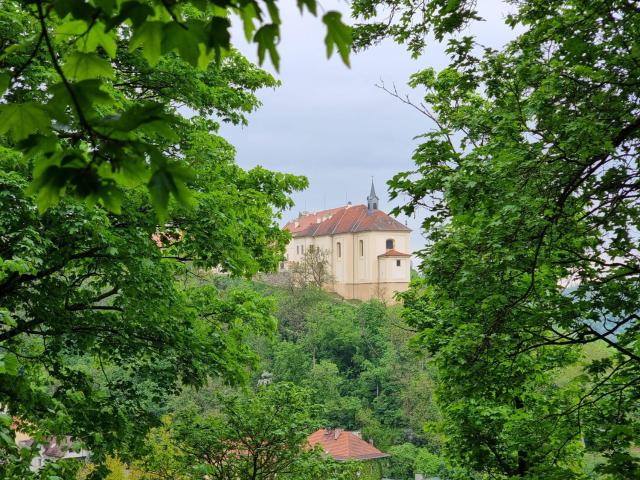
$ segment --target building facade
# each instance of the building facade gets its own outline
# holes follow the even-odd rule
[[[36,472],[42,469],[47,463],[65,459],[76,459],[88,464],[90,457],[90,452],[84,448],[80,449],[74,448],[74,442],[71,437],[67,436],[60,439],[53,437],[48,439],[43,443],[37,444],[37,454],[32,457],[30,468],[31,471]],[[33,448],[34,441],[30,436],[17,430],[17,422],[11,427],[16,429],[16,433],[15,440],[17,445],[22,448]]]
[[[378,209],[378,198],[372,183],[370,194],[367,198],[367,205],[349,205],[313,213],[305,212],[284,227],[291,232],[293,238],[286,250],[285,270],[291,262],[300,262],[309,248],[318,248],[326,253],[330,269],[332,281],[327,287],[344,298],[365,300],[376,298],[387,301],[393,301],[395,293],[407,290],[410,281],[411,263],[410,229],[389,215]]]

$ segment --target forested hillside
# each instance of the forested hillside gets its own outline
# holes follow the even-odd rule
[[[278,321],[278,334],[272,338],[255,338],[256,348],[261,356],[259,368],[255,372],[255,382],[266,376],[276,382],[286,381],[309,388],[312,393],[312,400],[321,405],[323,426],[362,431],[363,437],[372,440],[377,447],[393,454],[414,456],[418,453],[412,447],[429,447],[429,451],[438,451],[438,433],[425,430],[425,424],[438,419],[431,397],[432,393],[429,366],[423,352],[411,348],[410,340],[414,334],[401,319],[399,306],[389,307],[378,301],[349,303],[312,287],[298,289],[274,288],[258,283],[251,287],[273,295],[276,302],[276,314]]]
[[[481,473],[447,459],[447,443],[451,438],[435,398],[439,376],[433,361],[422,347],[420,336],[407,325],[406,318],[412,311],[401,305],[386,305],[376,300],[366,302],[346,301],[313,285],[291,286],[284,282],[273,282],[270,276],[251,281],[216,275],[198,273],[199,280],[190,279],[189,283],[213,284],[223,295],[256,295],[271,305],[277,327],[271,332],[249,335],[248,342],[255,353],[254,363],[246,367],[247,383],[237,387],[213,378],[203,390],[188,389],[154,414],[172,419],[163,431],[173,448],[186,449],[190,442],[202,441],[212,432],[193,434],[194,424],[215,412],[218,429],[228,428],[230,411],[235,417],[242,410],[246,415],[235,427],[252,438],[271,443],[274,439],[260,431],[284,430],[284,437],[291,439],[294,431],[303,432],[294,451],[300,450],[301,439],[315,428],[336,428],[359,431],[363,437],[392,456],[381,463],[383,477],[399,480],[413,479],[416,472],[451,480],[483,478]],[[568,367],[548,371],[552,388],[572,390],[583,381],[584,366],[594,361],[606,362],[609,355],[605,343],[587,345],[582,352],[574,351],[574,362]],[[310,463],[321,469],[325,478],[381,478],[374,473],[368,477],[362,466],[311,462],[307,459],[299,478],[319,478],[308,475]],[[606,478],[593,470],[602,460],[601,456],[587,452],[579,468],[586,479]],[[265,395],[276,409],[271,411],[263,405]],[[485,425],[490,417],[479,416],[477,425]],[[259,424],[254,417],[268,418],[270,422]],[[148,459],[140,468],[150,468]],[[296,401],[286,400],[292,394]]]
[[[364,438],[393,456],[383,464],[385,476],[400,480],[413,478],[416,462],[421,471],[431,468],[431,473],[445,472],[444,464],[436,457],[441,448],[437,414],[432,398],[432,376],[427,359],[420,350],[412,348],[411,339],[415,333],[406,326],[400,317],[401,306],[388,306],[378,301],[350,303],[310,285],[302,288],[276,286],[264,281],[245,281],[222,276],[205,277],[212,282],[222,291],[250,291],[272,300],[278,329],[271,335],[252,335],[249,341],[258,356],[257,362],[249,370],[248,389],[225,387],[215,380],[209,387],[199,392],[189,391],[176,399],[168,413],[184,417],[186,412],[219,410],[229,398],[239,394],[251,397],[267,385],[277,389],[292,384],[304,390],[313,426],[360,431]],[[283,417],[278,428],[287,428],[288,419]]]
[[[107,461],[111,471],[107,478],[115,480],[129,472],[127,478],[192,479],[208,472],[219,478],[269,478],[275,473],[282,479],[379,479],[380,475],[399,480],[412,479],[417,471],[449,476],[455,473],[439,456],[441,445],[437,414],[432,399],[432,373],[424,355],[411,346],[412,331],[400,320],[400,306],[389,307],[378,301],[348,303],[313,286],[297,287],[276,286],[264,281],[249,281],[193,270],[186,283],[214,287],[223,297],[246,298],[262,297],[272,310],[278,328],[248,335],[248,342],[255,354],[245,365],[246,383],[234,383],[212,376],[204,387],[197,389],[188,388],[166,402],[146,402],[146,413],[163,422],[146,437],[143,449],[119,452]],[[307,446],[307,435],[319,428],[336,428],[360,432],[363,438],[393,456],[379,463],[357,462],[336,463]],[[80,473],[85,476],[93,470],[90,465]],[[275,466],[269,458],[279,458]],[[116,368],[108,375],[119,375]],[[253,467],[254,454],[258,468]]]

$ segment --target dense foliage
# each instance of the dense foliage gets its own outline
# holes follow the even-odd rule
[[[478,16],[476,9],[477,0],[358,0],[351,3],[351,12],[355,22],[353,33],[353,47],[362,50],[377,44],[388,37],[399,43],[405,44],[413,57],[416,58],[424,51],[430,34],[438,41],[448,40],[452,50],[468,45],[469,37],[451,36],[461,31],[471,22],[482,19]]]
[[[382,464],[384,477],[405,480],[412,478],[417,458],[430,453],[435,459],[433,468],[425,473],[442,474],[452,472],[441,456],[441,435],[435,428],[440,419],[432,398],[433,388],[432,372],[423,353],[412,348],[410,340],[415,334],[400,320],[398,306],[387,306],[377,301],[349,303],[311,286],[302,289],[274,287],[269,283],[248,284],[244,286],[275,299],[279,333],[274,338],[256,337],[251,341],[261,359],[253,375],[252,384],[290,382],[310,390],[311,402],[320,406],[315,418],[321,427],[360,431],[364,439],[372,441],[377,448],[390,453],[398,449],[406,451],[406,455],[396,455]],[[220,279],[215,283],[221,288],[231,288],[235,284]],[[368,466],[375,475],[377,465]]]
[[[312,287],[293,289],[217,276],[207,276],[207,281],[222,293],[234,291],[268,298],[275,302],[279,327],[277,335],[253,334],[250,343],[261,359],[247,370],[251,378],[246,386],[231,385],[226,380],[213,378],[199,388],[187,388],[167,401],[159,402],[153,410],[164,422],[146,436],[143,447],[132,456],[107,459],[107,465],[111,470],[108,480],[120,479],[126,469],[134,480],[201,480],[206,474],[211,478],[237,478],[309,480],[320,478],[331,480],[379,480],[383,477],[399,480],[412,480],[415,472],[446,476],[453,471],[439,455],[441,441],[438,432],[424,430],[424,420],[437,424],[438,416],[431,399],[431,382],[426,364],[419,354],[411,350],[408,343],[411,334],[400,325],[396,312],[375,301],[357,305],[346,303]],[[307,437],[317,429],[332,427],[361,431],[363,437],[394,456],[389,460],[369,462],[335,462],[320,449],[310,450]],[[289,323],[293,305],[298,315],[295,323]]]
[[[107,454],[113,467],[135,466],[143,478],[317,478],[366,478],[363,465],[344,469],[305,448],[304,439],[316,425],[357,430],[394,455],[384,467],[387,475],[403,480],[418,472],[447,479],[632,479],[640,477],[640,376],[638,151],[640,147],[640,6],[629,0],[575,0],[517,1],[506,22],[524,33],[498,51],[477,46],[470,36],[449,38],[451,65],[440,73],[427,69],[415,75],[410,86],[427,91],[418,107],[436,126],[415,152],[416,170],[399,174],[390,183],[393,196],[408,195],[407,215],[426,206],[428,246],[422,253],[421,275],[404,298],[403,325],[397,310],[373,301],[351,305],[311,287],[282,289],[210,275],[211,269],[246,277],[276,267],[288,238],[274,221],[291,203],[289,195],[306,184],[303,178],[235,166],[232,147],[216,135],[218,120],[239,123],[259,104],[254,92],[277,82],[231,49],[230,18],[239,16],[262,61],[267,53],[277,68],[279,23],[277,3],[132,0],[7,0],[0,12],[0,474],[7,479],[103,477]],[[363,49],[387,37],[406,43],[415,56],[423,50],[427,33],[442,41],[477,19],[474,1],[360,0],[352,4],[356,46]],[[53,462],[37,473],[27,469],[39,443],[54,435],[70,435],[93,451],[95,464],[81,473],[73,462]],[[352,34],[335,11],[324,15],[328,53],[336,48],[346,62]],[[35,437],[34,448],[16,448],[14,427]],[[316,275],[303,267],[304,283],[326,283],[326,268]],[[316,2],[303,0],[298,5],[316,15]],[[248,379],[248,390],[232,386]]]
[[[148,427],[159,422],[158,405],[186,385],[202,385],[210,376],[223,375],[229,382],[242,381],[255,356],[245,341],[249,332],[273,331],[272,302],[248,291],[220,293],[214,286],[199,281],[196,269],[215,269],[244,277],[274,269],[289,238],[275,223],[281,211],[291,206],[289,193],[306,185],[306,179],[267,171],[259,167],[245,172],[234,163],[234,149],[216,134],[217,124],[207,117],[213,115],[224,121],[244,122],[244,115],[259,106],[255,90],[276,84],[273,78],[232,50],[219,62],[200,71],[169,52],[151,68],[141,52],[119,48],[110,65],[111,82],[103,83],[88,79],[81,84],[99,93],[100,103],[84,97],[96,118],[121,123],[124,139],[103,144],[118,149],[141,124],[170,116],[177,119],[170,130],[144,132],[170,157],[173,170],[185,174],[193,203],[189,206],[167,201],[162,204],[163,222],[159,224],[152,206],[155,193],[147,188],[148,177],[141,170],[113,185],[109,198],[117,198],[116,213],[68,195],[42,213],[37,205],[50,202],[41,188],[35,197],[34,181],[58,179],[56,168],[75,170],[84,180],[92,175],[78,156],[92,155],[97,152],[73,132],[71,117],[57,118],[55,129],[65,145],[50,143],[56,154],[48,157],[38,144],[53,132],[40,131],[39,140],[25,136],[26,155],[18,151],[14,129],[0,140],[0,403],[4,412],[0,417],[0,477],[27,479],[31,449],[17,450],[10,427],[13,419],[38,442],[54,435],[70,435],[91,449],[96,462],[113,450],[133,455],[143,441]],[[66,93],[48,83],[57,79],[56,68],[44,54],[36,50],[1,106],[4,115],[18,104],[43,105]],[[28,31],[34,19],[10,2],[5,2],[0,17],[0,42],[4,50]],[[18,69],[30,54],[15,50],[2,58],[3,65]],[[54,159],[66,159],[54,168],[48,162]],[[180,116],[179,109],[189,109],[189,118]],[[116,136],[116,124],[108,129]],[[106,175],[121,175],[116,169]]]
[[[308,392],[285,384],[273,384],[259,387],[255,395],[222,397],[220,413],[206,412],[202,414],[192,411],[182,412],[176,430],[178,438],[186,448],[191,464],[202,463],[205,467],[203,473],[222,480],[240,478],[255,479],[295,478],[305,474],[314,453],[306,448],[306,438],[315,428]]]
[[[185,205],[191,202],[189,180],[196,173],[181,161],[180,139],[173,131],[185,122],[162,99],[187,106],[204,93],[199,88],[175,98],[168,90],[177,84],[164,82],[157,72],[165,67],[167,59],[181,58],[186,63],[174,72],[178,77],[190,64],[194,78],[202,78],[206,71],[233,54],[230,30],[232,17],[241,20],[247,39],[257,45],[260,62],[269,54],[272,63],[278,68],[279,58],[277,47],[281,23],[278,5],[274,0],[213,1],[121,0],[6,0],[2,2],[0,57],[0,135],[7,135],[10,149],[21,152],[36,162],[29,189],[38,193],[38,205],[41,211],[56,203],[60,196],[72,194],[119,214],[124,200],[120,187],[132,182],[146,184],[159,217],[164,218],[170,195]],[[321,17],[328,30],[325,39],[328,56],[336,49],[346,64],[352,35],[338,12],[328,11]],[[218,109],[251,110],[251,103],[232,106],[238,96],[219,93],[200,100],[195,110],[210,113]],[[298,9],[317,15],[316,0],[299,0]],[[130,102],[122,102],[121,95],[126,96]]]
[[[204,475],[221,480],[234,480],[240,478],[251,480],[270,480],[277,479],[298,480],[320,478],[339,480],[354,480],[360,477],[357,466],[349,463],[339,464],[328,458],[319,450],[309,448],[306,437],[319,426],[314,404],[308,390],[286,383],[270,383],[257,386],[256,391],[230,392],[225,395],[218,394],[207,398],[208,408],[193,403],[183,398],[176,414],[176,422],[168,430],[172,438],[172,444],[177,446],[181,452],[179,463],[181,467],[177,472],[188,478],[200,478]],[[143,470],[157,475],[159,462],[164,465],[166,456],[163,450],[156,455],[151,455],[141,462]]]
[[[443,431],[450,456],[462,464],[497,478],[584,478],[587,459],[598,466],[592,475],[624,479],[638,478],[640,467],[637,446],[640,435],[640,351],[638,235],[638,149],[640,145],[640,47],[640,11],[636,2],[612,0],[559,0],[542,2],[517,2],[506,23],[521,28],[523,33],[499,51],[479,47],[470,39],[451,43],[452,65],[439,73],[427,69],[413,76],[412,86],[426,90],[422,110],[436,125],[415,153],[416,170],[397,175],[390,184],[394,195],[407,195],[412,199],[403,209],[407,214],[425,206],[428,215],[423,226],[431,242],[421,254],[423,277],[405,297],[407,321],[418,330],[423,345],[434,355],[439,405],[444,416]],[[463,2],[447,2],[463,17],[470,18]],[[396,7],[410,16],[410,6],[401,3]]]

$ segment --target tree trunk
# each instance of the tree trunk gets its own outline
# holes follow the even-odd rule
[[[522,450],[518,450],[517,455],[517,473],[518,477],[524,477],[527,475],[529,468],[529,464],[528,453]],[[516,408],[520,410],[524,408],[524,403],[520,397],[515,397],[515,404]]]

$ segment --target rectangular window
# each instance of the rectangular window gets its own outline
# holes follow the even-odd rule
[[[401,260],[397,259],[399,260],[396,260],[396,266],[399,267],[401,266]]]
[[[364,247],[363,240],[359,240],[359,253],[361,257],[364,256]]]
[[[298,246],[296,246],[296,253],[299,254],[300,254],[300,247]]]
[[[342,254],[341,249],[341,243],[339,242],[337,242],[337,254],[338,258],[341,258]]]

